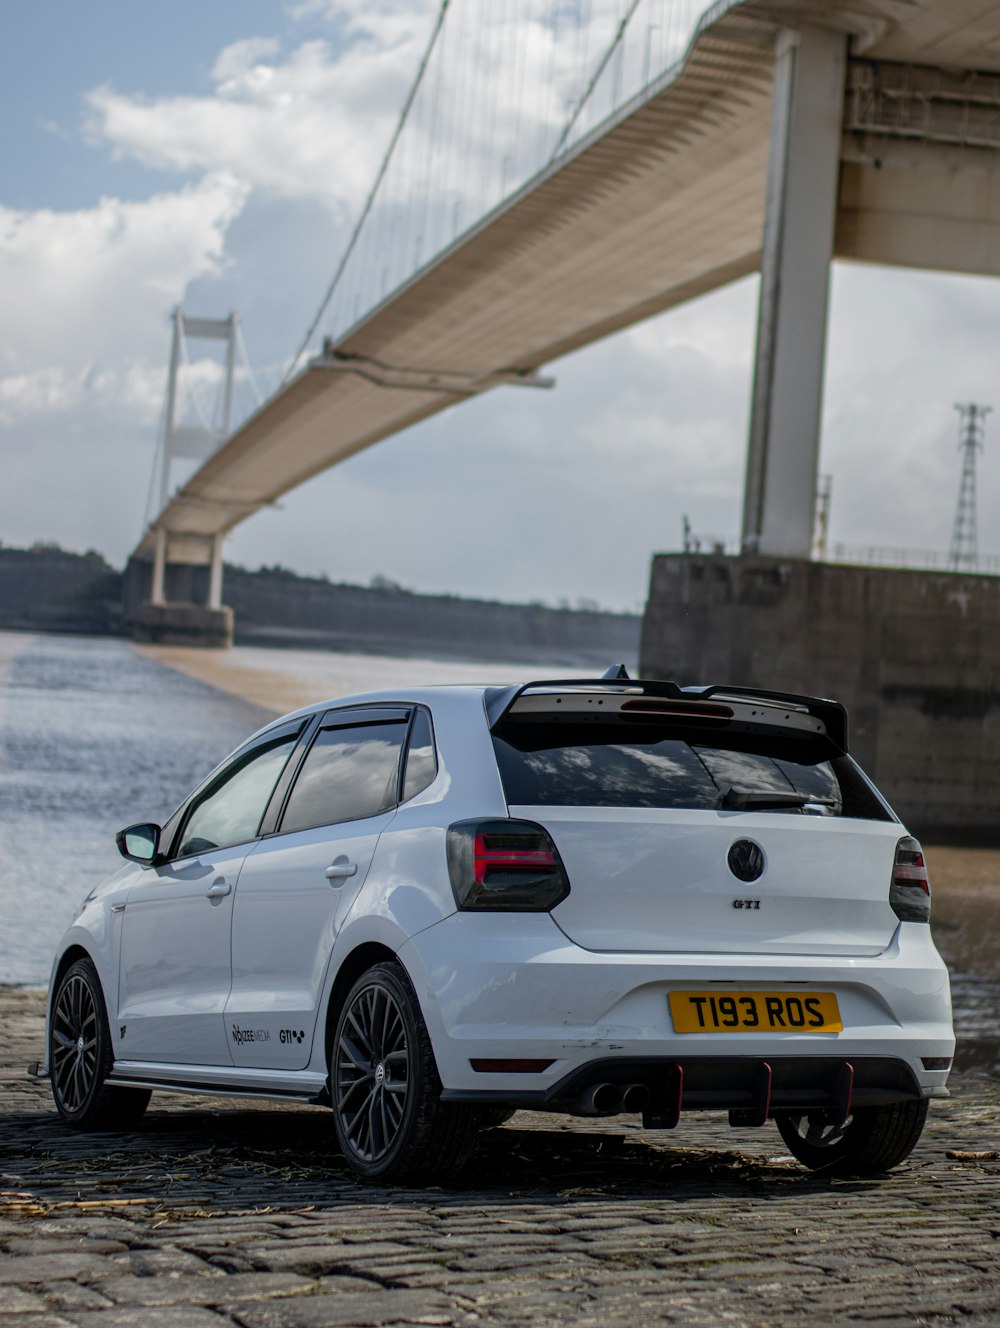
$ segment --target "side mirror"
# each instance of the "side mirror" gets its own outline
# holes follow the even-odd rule
[[[153,866],[157,859],[161,827],[152,823],[132,825],[116,834],[116,846],[123,857],[144,866]]]

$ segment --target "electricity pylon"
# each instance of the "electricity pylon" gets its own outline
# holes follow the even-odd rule
[[[961,416],[961,435],[959,445],[962,455],[962,473],[949,556],[949,566],[954,570],[976,570],[978,563],[976,475],[976,455],[983,448],[984,426],[985,418],[992,408],[971,403],[955,405]]]

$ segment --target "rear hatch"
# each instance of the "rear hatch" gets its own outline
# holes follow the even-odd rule
[[[669,698],[650,696],[647,683],[613,688],[541,686],[523,691],[493,724],[493,740],[511,817],[543,825],[559,850],[571,889],[551,915],[570,939],[587,949],[605,951],[866,956],[885,950],[899,922],[888,900],[895,849],[904,830],[830,732],[845,732],[823,703],[751,700],[723,693]]]

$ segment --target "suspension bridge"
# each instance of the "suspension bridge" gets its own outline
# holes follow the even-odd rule
[[[804,559],[810,554],[817,473],[829,267],[832,257],[1000,276],[1000,4],[985,0],[583,0],[578,2],[443,0],[398,124],[342,259],[279,389],[212,448],[195,473],[175,493],[161,482],[145,533],[130,564],[127,612],[138,634],[154,639],[221,640],[232,630],[221,601],[222,537],[238,523],[335,463],[450,406],[502,385],[535,390],[552,384],[541,370],[564,354],[756,270],[762,274],[742,537],[745,552]],[[206,604],[183,603],[191,566],[211,567]],[[169,427],[157,473],[170,475]]]

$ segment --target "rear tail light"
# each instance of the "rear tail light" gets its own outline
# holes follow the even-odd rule
[[[447,853],[450,877],[458,908],[462,910],[481,910],[548,911],[569,894],[569,883],[555,844],[542,827],[531,822],[511,820],[470,820],[453,824],[447,832]]]
[[[911,837],[904,837],[897,843],[889,899],[891,907],[900,920],[928,923],[930,915],[930,885],[924,857],[919,842]]]

